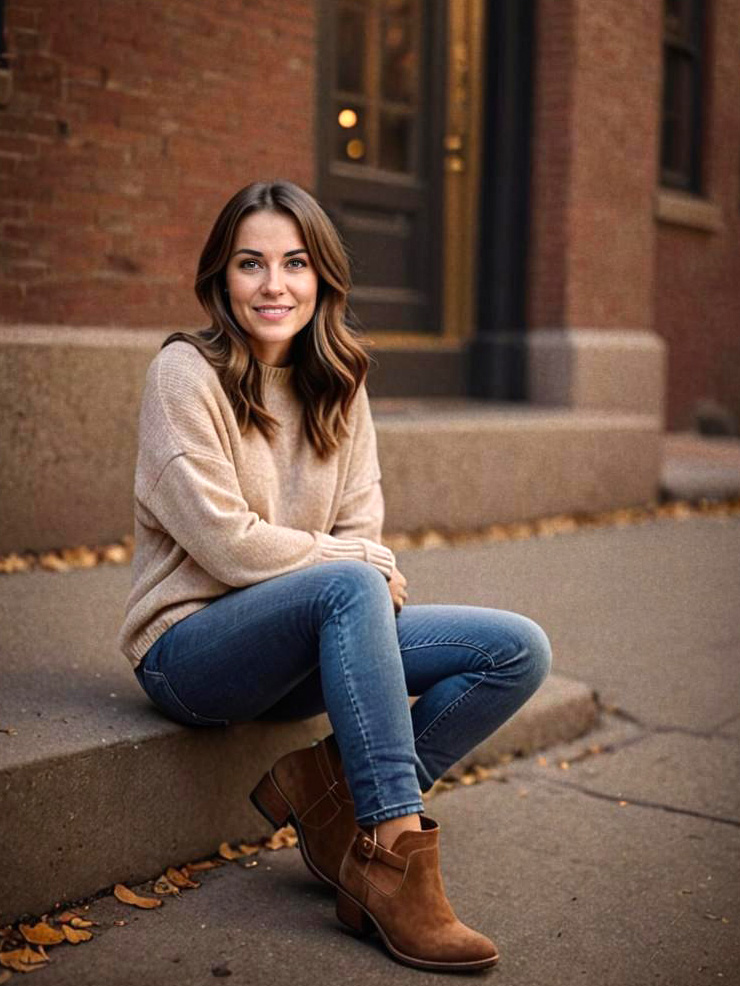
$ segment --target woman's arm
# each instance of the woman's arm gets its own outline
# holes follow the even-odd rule
[[[377,440],[366,387],[363,383],[356,396],[357,406],[357,420],[349,465],[339,509],[331,534],[339,538],[362,536],[380,544],[385,513],[385,506],[381,483],[381,473],[377,451]]]
[[[193,559],[198,565],[222,583],[231,586],[245,586],[320,562],[353,558],[368,561],[389,578],[396,561],[390,549],[361,536],[341,539],[320,531],[307,532],[266,522],[250,509],[241,492],[233,466],[224,458],[192,453],[180,453],[170,459],[153,488],[140,502],[150,517],[140,516],[141,521],[165,530]]]

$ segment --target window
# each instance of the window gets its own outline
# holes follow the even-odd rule
[[[422,8],[419,0],[343,0],[334,5],[337,42],[337,60],[334,70],[333,92],[336,114],[334,158],[340,162],[411,175],[418,171],[418,106],[420,99],[419,61],[420,57]]]
[[[705,0],[664,0],[663,91],[661,157],[661,184],[696,193],[701,192],[701,165],[703,53],[705,10]]]

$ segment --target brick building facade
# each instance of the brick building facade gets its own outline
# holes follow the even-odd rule
[[[203,324],[191,287],[197,256],[214,216],[230,192],[256,177],[284,176],[322,193],[322,113],[327,114],[320,70],[327,57],[321,20],[340,7],[363,7],[359,0],[261,0],[160,0],[72,0],[62,5],[36,0],[4,0],[5,52],[0,76],[0,324],[170,328]],[[532,6],[530,141],[524,292],[524,342],[536,374],[524,396],[541,403],[572,403],[567,386],[542,380],[542,366],[570,365],[581,346],[625,350],[651,333],[666,343],[665,422],[669,430],[691,428],[698,401],[711,398],[740,418],[740,0],[707,2],[702,62],[699,188],[688,191],[666,187],[661,178],[665,11],[655,0],[540,0]],[[449,82],[439,108],[448,123],[455,106],[454,56],[463,42],[483,60],[467,59],[467,72],[484,72],[505,3],[429,0],[422,9],[399,1],[389,8],[431,20],[442,8],[449,24],[464,8],[472,13],[455,44],[449,33],[429,41],[428,56]],[[467,324],[452,337],[422,331],[388,338],[387,351],[465,358],[477,328],[474,304]],[[492,110],[491,90],[482,90],[478,127],[509,134]],[[471,239],[466,260],[479,282],[489,275]],[[477,188],[497,182],[482,156],[480,186],[469,185],[475,209]],[[455,165],[446,151],[446,181],[455,179]],[[450,384],[449,393],[465,392],[464,375]],[[560,353],[555,364],[543,362],[543,352]],[[597,388],[611,386],[601,369]],[[378,359],[387,352],[380,330]],[[491,220],[477,212],[479,226]]]

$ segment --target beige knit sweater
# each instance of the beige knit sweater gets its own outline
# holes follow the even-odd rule
[[[158,352],[148,368],[141,404],[134,498],[134,551],[131,588],[117,642],[134,668],[163,631],[228,591],[326,561],[352,558],[367,561],[389,578],[396,561],[392,551],[380,543],[384,511],[375,434],[365,385],[359,389],[348,414],[350,434],[329,458],[321,461],[303,432],[301,400],[292,387],[293,366],[276,367],[261,363],[264,403],[282,424],[272,445],[256,429],[243,436],[215,370],[195,347],[179,339]]]

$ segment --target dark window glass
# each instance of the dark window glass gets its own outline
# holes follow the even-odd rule
[[[367,11],[361,6],[351,5],[341,5],[337,11],[337,88],[341,91],[356,93],[365,92],[365,66],[366,58],[365,47]]]
[[[419,78],[424,9],[421,0],[336,0],[333,11],[336,34],[336,53],[333,71],[335,116],[334,160],[346,164],[412,175],[418,168],[419,113],[420,107]]]
[[[661,145],[661,184],[698,193],[701,189],[701,137],[703,52],[705,0],[664,0],[664,27],[663,92]]]

